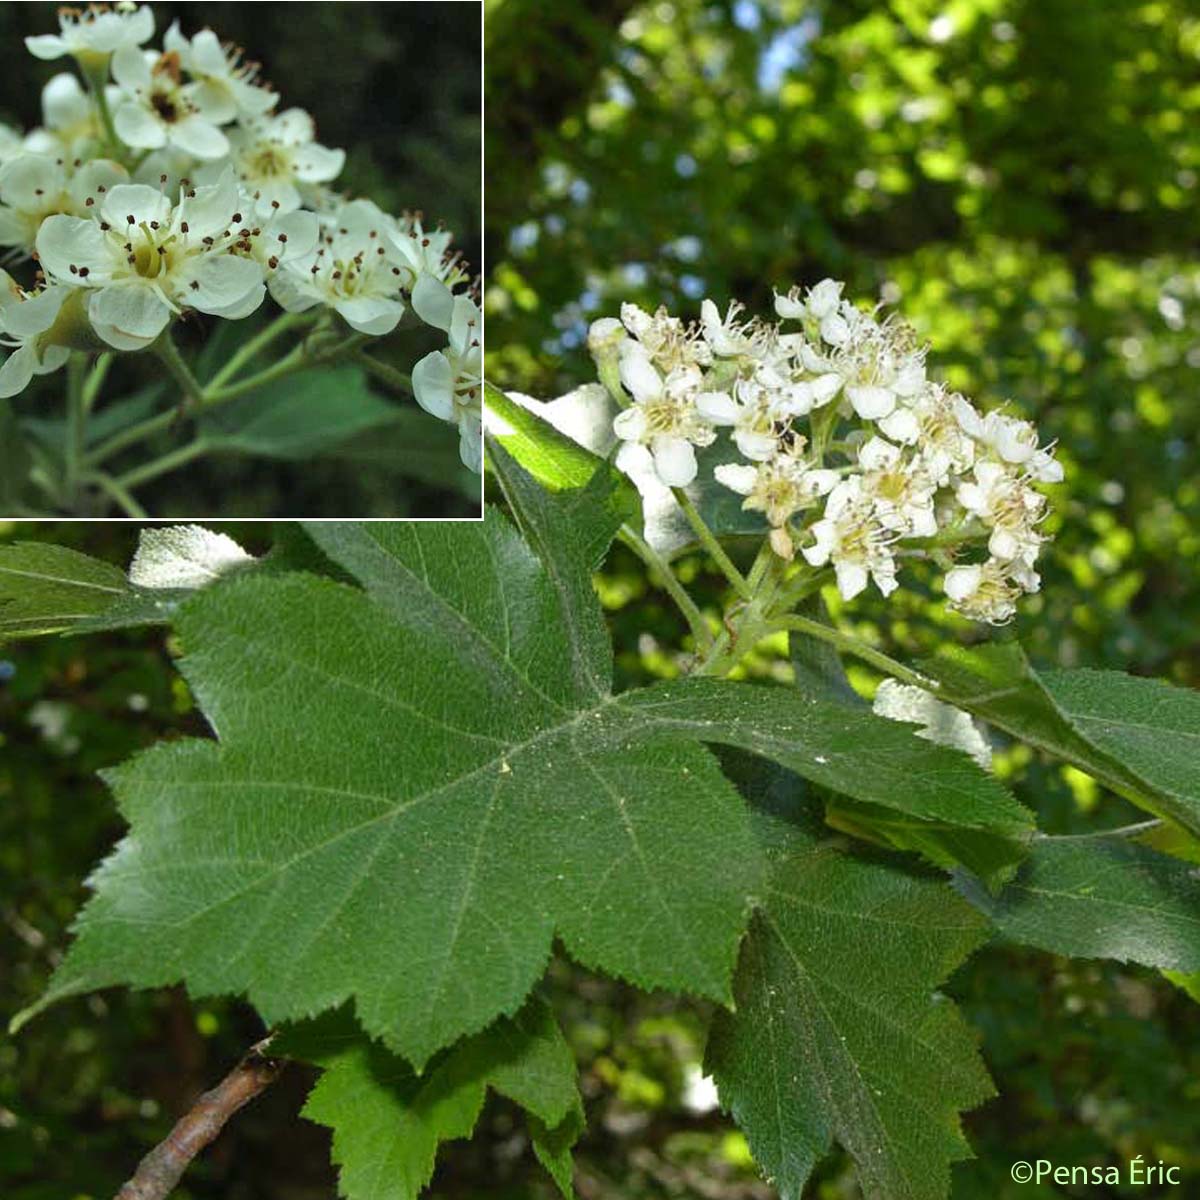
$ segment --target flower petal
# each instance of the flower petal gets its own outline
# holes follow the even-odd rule
[[[198,259],[187,280],[187,285],[179,297],[189,305],[203,312],[212,312],[241,304],[257,292],[259,303],[265,294],[262,268],[256,260],[227,254],[206,256]]]
[[[17,395],[28,385],[33,376],[36,363],[36,350],[31,342],[22,346],[9,356],[0,367],[0,398],[6,398]]]
[[[36,246],[40,265],[51,277],[67,283],[78,283],[78,270],[87,268],[89,284],[104,284],[111,276],[113,258],[104,234],[95,222],[59,214],[48,217],[38,231]],[[70,270],[74,265],[76,272]]]
[[[876,420],[889,414],[895,407],[896,397],[889,389],[873,385],[851,385],[846,388],[846,395],[857,415],[865,420]]]
[[[59,35],[40,35],[25,37],[25,44],[27,48],[34,57],[47,61],[56,59],[69,53],[69,49],[65,41]]]
[[[143,283],[130,281],[103,287],[93,295],[89,307],[89,316],[98,334],[117,349],[130,350],[144,348],[156,339],[170,319],[170,310],[154,288]]]
[[[22,154],[8,162],[0,169],[0,199],[12,207],[35,212],[39,209],[44,212],[48,201],[53,202],[64,188],[65,178],[63,170],[52,157],[38,154]]]
[[[681,438],[660,436],[653,440],[651,447],[657,474],[660,480],[669,487],[680,487],[687,486],[695,479],[698,467],[694,448],[691,443]]]
[[[69,290],[65,287],[52,286],[39,293],[33,294],[18,302],[5,305],[0,316],[0,323],[7,332],[20,339],[27,339],[47,331],[52,327]]]
[[[52,77],[42,89],[41,100],[44,124],[49,128],[56,130],[82,124],[90,119],[90,106],[87,96],[75,75],[64,71]]]
[[[741,412],[741,408],[733,398],[725,392],[700,392],[695,399],[696,409],[705,420],[718,425],[732,425],[736,423]]]
[[[215,182],[192,189],[192,194],[185,195],[179,206],[178,219],[188,225],[187,239],[198,242],[205,237],[216,237],[229,227],[240,203],[240,194],[236,180],[231,169],[226,168]]]
[[[425,323],[449,333],[454,312],[454,297],[450,290],[442,281],[427,273],[419,276],[412,293],[412,308]]]
[[[423,409],[439,419],[449,421],[454,420],[454,373],[449,361],[441,351],[434,351],[417,362],[412,371],[412,381],[415,398]]]
[[[398,323],[405,310],[405,306],[402,301],[376,297],[357,297],[338,301],[332,306],[352,328],[369,336],[382,336],[392,331]]]
[[[171,127],[170,140],[172,144],[200,159],[209,160],[220,159],[230,152],[230,144],[224,133],[206,117],[199,114],[192,114]]]
[[[717,480],[726,487],[741,495],[749,495],[753,490],[757,481],[758,471],[753,465],[730,463],[718,465],[714,469],[714,475]]]
[[[156,222],[162,225],[169,221],[172,209],[171,201],[155,188],[141,184],[124,184],[110,189],[101,206],[104,219],[118,231],[124,231],[127,227]]]
[[[150,88],[152,80],[152,64],[154,57],[135,46],[129,45],[117,50],[111,61],[111,70],[113,78],[119,87],[130,93]]]
[[[337,177],[344,167],[346,152],[340,149],[332,149],[316,143],[312,143],[303,147],[297,155],[295,162],[295,171],[298,178],[306,182],[328,182]]]

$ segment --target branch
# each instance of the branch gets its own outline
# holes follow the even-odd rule
[[[192,1107],[175,1125],[168,1136],[142,1159],[134,1175],[117,1194],[114,1200],[165,1200],[176,1186],[192,1160],[219,1135],[226,1122],[241,1108],[270,1086],[281,1072],[284,1062],[265,1056],[270,1037],[254,1045],[239,1064],[214,1088],[200,1096]]]

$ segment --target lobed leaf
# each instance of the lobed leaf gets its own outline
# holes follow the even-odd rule
[[[798,1200],[815,1166],[836,1139],[854,1159],[862,1194],[876,1200],[942,1200],[949,1191],[949,1163],[970,1156],[959,1126],[959,1112],[985,1101],[993,1092],[969,1030],[951,1003],[934,990],[986,937],[986,923],[944,883],[912,873],[892,861],[854,856],[792,815],[762,815],[759,826],[772,867],[767,885],[742,951],[735,983],[735,1010],[717,1013],[705,1063],[718,1085],[720,1098],[745,1132],[755,1158],[785,1200]]]
[[[573,1057],[550,1010],[541,1000],[533,999],[512,1019],[503,1019],[443,1054],[421,1075],[378,1044],[370,1041],[341,1013],[284,1035],[280,1051],[299,1055],[325,1068],[302,1111],[304,1116],[333,1130],[333,1159],[339,1168],[339,1194],[350,1200],[415,1200],[432,1176],[440,1143],[471,1136],[490,1088],[525,1108],[535,1149],[550,1156],[549,1167],[565,1196],[571,1197],[571,1147],[583,1125]]]

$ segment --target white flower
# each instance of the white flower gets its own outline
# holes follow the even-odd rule
[[[744,325],[738,325],[736,318],[742,307],[734,301],[730,305],[726,315],[723,319],[712,299],[704,299],[701,309],[701,323],[704,337],[715,356],[734,357],[749,353],[752,349],[752,340]]]
[[[815,567],[832,562],[840,595],[846,600],[855,598],[872,579],[883,595],[887,596],[898,586],[895,577],[895,564],[889,547],[894,538],[883,529],[875,516],[871,499],[863,494],[860,477],[851,476],[839,483],[830,493],[823,518],[811,527],[815,543],[802,549],[803,556]]]
[[[47,218],[36,241],[40,264],[52,280],[92,290],[87,310],[98,336],[119,350],[137,350],[152,344],[174,316],[188,308],[218,314],[232,309],[244,314],[255,309],[265,293],[262,268],[255,259],[228,253],[240,217],[237,187],[230,173],[218,184],[184,191],[177,206],[156,190],[136,183],[111,188],[97,206],[99,213],[91,220],[61,215]]]
[[[443,228],[426,230],[420,217],[405,213],[398,221],[380,213],[382,219],[381,228],[385,228],[392,247],[399,254],[399,261],[406,265],[411,275],[409,287],[423,274],[432,275],[452,289],[469,280],[459,255],[451,249],[452,234]]]
[[[477,307],[468,295],[455,296],[439,281],[427,275],[419,280],[413,296],[414,307],[426,322],[444,329],[450,336],[446,351],[434,351],[420,360],[413,369],[412,377],[414,393],[419,404],[427,411],[440,419],[457,423],[460,431],[460,458],[464,464],[477,473],[482,471],[482,432],[480,315]]]
[[[631,339],[621,345],[620,378],[635,402],[614,418],[613,431],[625,444],[617,454],[617,467],[627,473],[644,472],[649,457],[659,480],[668,487],[686,486],[694,480],[698,469],[694,447],[710,445],[716,436],[712,426],[703,419],[696,406],[701,378],[699,369],[691,365],[676,366],[663,378],[643,344]]]
[[[878,437],[872,437],[859,449],[858,462],[863,469],[862,492],[873,501],[876,516],[883,527],[906,536],[921,538],[935,536],[937,529],[934,508],[935,484],[926,472],[920,458],[916,456],[906,459],[899,448]]]
[[[321,304],[335,310],[354,330],[372,336],[381,336],[394,330],[406,308],[400,294],[413,276],[402,263],[389,240],[382,236],[378,208],[366,201],[349,202],[338,212],[334,228],[323,234],[314,253],[282,266],[270,279],[271,294],[287,311],[300,312]]]
[[[823,320],[838,313],[842,300],[843,283],[827,278],[820,281],[809,290],[806,302],[806,314],[819,321]]]
[[[995,558],[1005,561],[1019,560],[1030,565],[1036,560],[1042,539],[1035,529],[1045,510],[1045,498],[1028,486],[1011,469],[992,461],[978,462],[974,469],[974,480],[960,484],[956,493],[960,504],[969,512],[979,517],[990,529],[989,551]]]
[[[997,625],[1007,623],[1015,614],[1017,600],[1024,590],[1036,590],[1036,574],[1034,588],[1024,589],[1011,578],[1006,565],[993,559],[981,564],[956,566],[948,572],[943,582],[943,588],[948,598],[948,607],[972,619]]]
[[[70,354],[68,347],[44,343],[44,335],[53,327],[70,289],[51,285],[37,293],[25,293],[7,273],[0,269],[0,346],[9,352],[0,369],[0,398],[10,397],[24,390],[33,376],[50,373],[65,364]]]
[[[93,102],[81,85],[76,75],[65,72],[54,75],[43,88],[41,96],[44,130],[35,131],[27,141],[30,148],[38,148],[43,152],[70,159],[91,157],[88,152],[102,137],[101,126]]]
[[[894,441],[907,445],[915,445],[932,480],[939,486],[945,486],[952,474],[960,474],[970,469],[975,459],[975,440],[964,431],[956,413],[956,404],[963,399],[957,396],[951,398],[941,386],[927,385],[919,394],[878,423],[881,431]]]
[[[46,217],[55,214],[86,215],[107,190],[127,180],[127,171],[117,163],[99,159],[84,164],[77,169],[67,165],[63,159],[40,154],[22,154],[6,162],[0,169],[0,245],[18,247],[27,253],[33,249],[39,228]]]
[[[53,60],[69,54],[88,64],[125,48],[136,48],[152,36],[154,29],[154,17],[151,9],[145,5],[135,9],[133,5],[118,4],[115,10],[93,5],[84,10],[68,8],[59,8],[60,34],[28,37],[24,41],[30,52],[39,59]]]
[[[743,509],[763,512],[771,527],[782,527],[796,513],[812,505],[816,498],[831,491],[839,479],[838,471],[815,469],[796,451],[755,465],[739,464],[720,464],[714,470],[715,479],[731,490],[746,497]]]
[[[231,129],[228,133],[233,167],[246,189],[253,197],[259,213],[264,215],[274,209],[286,212],[296,210],[303,201],[302,191],[306,186],[329,182],[339,175],[344,166],[345,154],[344,150],[327,148],[315,141],[315,126],[310,115],[297,107],[272,117],[268,117]]]
[[[179,25],[175,20],[164,36],[164,50],[177,55],[182,68],[201,85],[198,91],[205,109],[213,120],[222,124],[240,117],[258,117],[270,110],[278,100],[277,95],[265,87],[256,85],[257,64],[241,64],[241,52],[236,48],[223,46],[212,29],[203,29],[190,40],[181,33]]]
[[[920,725],[916,735],[932,742],[960,750],[971,756],[982,769],[990,769],[992,761],[991,747],[979,728],[965,712],[938,700],[923,689],[888,678],[879,683],[872,706],[876,714],[892,720]]]
[[[121,90],[112,115],[117,134],[125,144],[136,149],[156,150],[166,146],[176,147],[202,161],[224,158],[230,151],[230,142],[218,126],[222,123],[221,114],[210,109],[210,93],[202,82],[183,83],[178,56],[173,54],[156,55],[128,45],[114,53],[111,72]]]
[[[1022,466],[1031,477],[1042,482],[1061,482],[1064,468],[1052,457],[1048,449],[1040,449],[1037,431],[1032,423],[1008,416],[998,411],[992,411],[980,422],[975,436],[1005,463]]]
[[[734,389],[735,395],[724,392],[699,392],[695,399],[696,408],[700,416],[713,425],[732,427],[734,440],[743,456],[754,461],[766,461],[778,451],[779,433],[776,428],[777,416],[772,407],[770,393],[753,381],[739,380]]]

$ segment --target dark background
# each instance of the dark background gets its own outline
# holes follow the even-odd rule
[[[372,199],[387,212],[421,209],[430,222],[449,226],[472,274],[481,267],[480,5],[472,0],[436,0],[426,3],[155,3],[155,46],[175,18],[189,37],[207,26],[246,49],[281,95],[277,111],[299,106],[313,115],[322,143],[347,150],[347,163],[334,188]],[[205,458],[138,491],[139,497],[154,515],[307,516],[475,515],[478,511],[477,481],[441,462],[432,471],[418,448],[406,454],[403,438],[381,445],[378,433],[354,440],[332,457],[301,465],[238,457]],[[58,30],[55,3],[0,4],[0,121],[26,129],[40,122],[40,88],[54,73],[73,70],[72,59],[41,63],[26,52],[24,36]],[[444,339],[434,330],[400,331],[372,349],[404,371]],[[144,355],[120,358],[102,395],[112,399],[137,389],[161,371],[157,362]],[[179,339],[186,353],[198,349],[219,324],[249,334],[280,311],[268,297],[258,314],[234,324],[200,316]],[[67,378],[60,372],[15,400],[23,413],[60,412]],[[437,446],[457,446],[457,429],[428,419]]]

